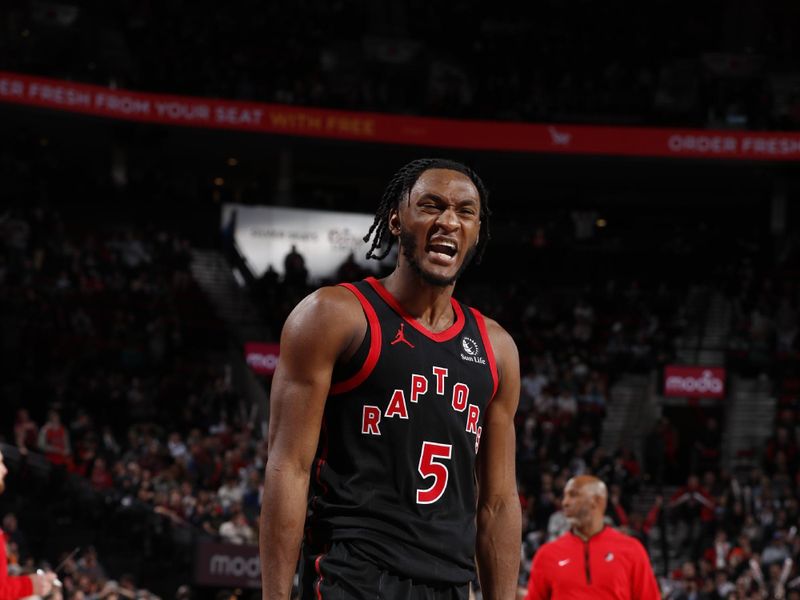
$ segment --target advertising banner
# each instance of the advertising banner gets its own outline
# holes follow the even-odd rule
[[[195,560],[195,582],[200,585],[223,587],[257,589],[261,588],[259,551],[257,545],[240,545],[216,543],[205,541],[199,541],[196,547]]]
[[[256,374],[271,376],[275,371],[279,357],[280,349],[278,343],[246,342],[244,348],[246,361],[249,366]]]
[[[363,112],[352,112],[317,108],[138,92],[0,71],[0,102],[157,124],[249,131],[271,134],[433,147],[559,154],[725,159],[769,161],[800,161],[800,134],[784,132],[728,131],[521,123],[433,118]]]
[[[725,394],[725,383],[726,373],[724,368],[718,367],[708,367],[669,365],[664,368],[664,396],[698,398],[723,398]]]
[[[369,245],[362,240],[374,220],[374,215],[367,214],[298,209],[281,207],[226,204],[222,207],[221,226],[228,236],[232,230],[234,240],[240,252],[247,262],[254,276],[259,278],[270,265],[281,276],[285,274],[284,261],[289,254],[295,251],[300,254],[307,270],[309,281],[318,282],[323,279],[335,278],[338,269],[351,255],[357,265],[374,273],[379,263],[365,258]],[[385,261],[393,261],[393,257],[386,257]]]

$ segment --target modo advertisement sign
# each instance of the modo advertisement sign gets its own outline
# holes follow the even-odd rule
[[[364,258],[369,247],[362,237],[368,232],[375,215],[266,206],[252,206],[233,204],[227,204],[222,207],[221,226],[226,235],[232,233],[239,250],[249,264],[254,276],[260,277],[270,264],[280,275],[284,275],[284,259],[294,248],[303,257],[310,281],[314,282],[335,277],[337,270],[351,254],[358,265],[374,272],[378,265],[377,261]],[[392,255],[385,261],[394,261]]]
[[[195,582],[200,585],[257,589],[261,587],[259,552],[257,545],[240,545],[213,543],[204,541],[197,544],[195,559]]]
[[[723,398],[725,394],[725,369],[720,367],[706,367],[669,365],[664,368],[664,396],[698,398]]]
[[[246,361],[249,367],[257,374],[271,376],[275,372],[279,357],[279,343],[246,342],[244,348]]]

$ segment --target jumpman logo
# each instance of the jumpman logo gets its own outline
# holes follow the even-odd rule
[[[414,348],[415,346],[406,339],[404,332],[404,323],[400,323],[400,326],[393,341],[392,341],[390,345],[394,345],[400,342],[406,343],[409,347]]]

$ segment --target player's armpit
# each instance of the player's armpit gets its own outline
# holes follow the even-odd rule
[[[358,300],[346,288],[323,288],[306,298],[296,307],[287,320],[281,336],[281,355],[273,380],[270,400],[269,455],[265,471],[265,484],[260,523],[260,547],[264,598],[288,599],[299,552],[305,518],[310,469],[319,439],[320,427],[334,366],[340,356],[348,354],[362,339],[366,331],[366,320]]]
[[[489,599],[515,598],[518,577],[521,535],[521,509],[516,485],[514,416],[518,405],[520,388],[519,361],[516,346],[510,336],[495,322],[487,319],[487,327],[498,366],[499,384],[497,392],[487,410],[477,462],[478,489],[478,529],[476,553],[483,597]]]

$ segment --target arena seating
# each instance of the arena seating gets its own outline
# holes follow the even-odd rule
[[[357,0],[332,3],[310,1],[268,6],[250,1],[221,6],[210,2],[133,3],[124,11],[84,2],[30,5],[7,2],[0,10],[0,20],[10,24],[0,57],[0,68],[120,87],[175,93],[349,109],[502,120],[664,124],[744,128],[797,128],[798,116],[795,100],[797,41],[792,27],[794,10],[788,0],[766,4],[752,0],[734,4],[707,3],[692,7],[691,25],[668,1],[648,5],[648,10],[615,11],[601,2],[549,3],[510,12],[475,0],[420,2],[381,7]],[[445,34],[438,23],[448,22]]]

